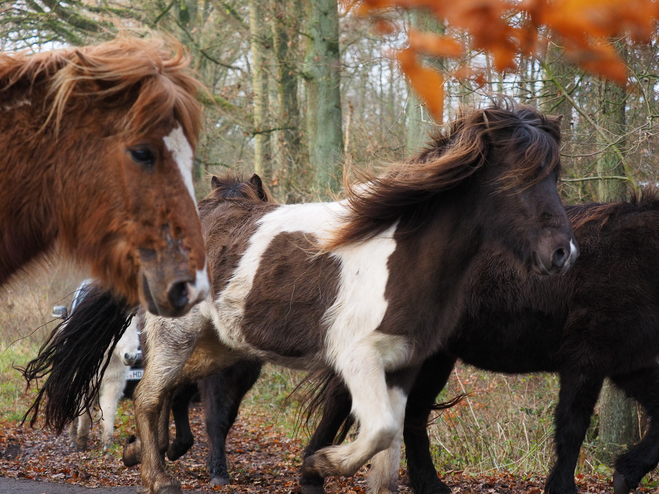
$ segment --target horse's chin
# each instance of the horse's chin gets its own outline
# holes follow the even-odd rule
[[[173,283],[174,287],[179,286],[183,287],[175,292],[172,290],[167,291],[170,294],[175,293],[177,294],[162,300],[157,297],[151,287],[147,276],[142,273],[142,281],[140,285],[140,303],[144,307],[151,313],[157,316],[166,317],[180,317],[186,315],[196,303],[200,302],[206,296],[207,290],[200,291],[198,292],[191,288],[189,283]]]

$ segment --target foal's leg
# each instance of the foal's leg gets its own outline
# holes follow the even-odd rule
[[[659,462],[659,364],[653,364],[652,366],[624,375],[612,376],[610,380],[630,397],[636,399],[643,407],[650,418],[650,424],[648,429],[641,441],[617,459],[615,463],[614,484],[615,494],[626,494],[637,487],[643,477],[650,471],[656,467]]]
[[[406,409],[404,432],[404,438],[407,460],[409,480],[415,494],[446,494],[450,493],[450,488],[438,478],[430,453],[430,443],[427,431],[428,420],[437,396],[442,391],[448,380],[455,364],[455,358],[445,354],[439,353],[425,361],[415,381],[409,396]]]
[[[212,486],[230,484],[230,478],[227,467],[225,444],[227,435],[237,416],[241,402],[245,395],[253,386],[259,377],[262,365],[258,360],[241,360],[235,364],[198,382],[205,410],[206,428],[209,439],[209,455],[207,461],[207,468]]]
[[[593,411],[603,383],[603,377],[590,375],[574,369],[560,372],[560,389],[559,400],[555,413],[555,444],[557,459],[547,480],[545,490],[545,494],[571,494],[577,491],[574,479],[574,473],[578,459],[580,449],[588,429]]]

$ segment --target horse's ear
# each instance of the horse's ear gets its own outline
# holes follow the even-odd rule
[[[220,187],[221,183],[218,177],[214,175],[213,175],[211,179],[211,184],[212,190],[216,189]]]
[[[561,135],[561,124],[563,119],[563,115],[559,115],[557,116],[547,116],[547,122],[549,127],[555,134],[557,140],[560,141]]]
[[[267,195],[264,189],[262,180],[259,175],[255,173],[249,178],[249,183],[253,185],[256,191],[259,198],[263,201],[267,201]]]

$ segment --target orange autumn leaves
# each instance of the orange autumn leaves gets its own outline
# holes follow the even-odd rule
[[[627,69],[616,53],[610,38],[625,36],[636,42],[648,41],[653,34],[659,11],[659,3],[654,0],[383,0],[358,0],[358,13],[377,16],[383,11],[394,8],[412,9],[417,8],[424,9],[436,17],[444,26],[469,35],[471,49],[488,53],[497,71],[515,70],[518,55],[540,55],[547,46],[547,40],[551,38],[564,48],[567,59],[587,71],[615,81],[622,85],[627,83]],[[419,59],[421,54],[459,60],[468,49],[452,36],[420,32],[411,28],[407,47],[398,51],[395,55],[414,89],[426,103],[429,111],[440,122],[443,111],[443,75],[423,65]],[[457,77],[475,76],[482,79],[483,75],[467,67],[461,67],[452,76]],[[386,22],[378,22],[380,31],[386,31]]]

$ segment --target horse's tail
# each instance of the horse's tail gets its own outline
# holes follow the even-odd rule
[[[79,416],[85,409],[93,407],[93,400],[98,393],[101,379],[107,367],[111,355],[117,343],[124,333],[132,318],[132,311],[124,301],[116,298],[112,293],[97,286],[90,286],[84,297],[68,319],[58,325],[41,348],[37,357],[31,361],[23,368],[19,368],[27,381],[27,389],[32,382],[47,376],[33,403],[23,417],[23,423],[28,419],[31,426],[36,423],[40,411],[43,411],[44,425],[55,429],[58,433],[62,431],[67,423]]]
[[[352,403],[351,397],[341,378],[331,371],[318,371],[309,373],[296,387],[291,394],[298,392],[298,400],[300,404],[296,427],[303,426],[307,431],[311,430],[311,425],[321,413],[327,413],[338,416],[345,415],[339,424],[326,424],[331,428],[336,427],[338,433],[334,439],[334,444],[339,444],[344,441],[355,422],[354,417],[349,413]],[[342,402],[348,413],[343,413],[337,410],[336,404]]]
[[[299,400],[302,405],[301,410],[301,415],[297,420],[308,430],[310,424],[316,416],[323,412],[329,412],[333,414],[341,415],[337,408],[337,402],[344,400],[344,406],[351,407],[350,395],[343,382],[337,375],[330,371],[320,371],[322,372],[311,373],[296,387],[296,391],[305,384],[308,388]],[[424,429],[434,421],[430,416],[430,412],[446,410],[457,405],[469,395],[465,393],[461,393],[447,401],[430,404],[426,410],[429,417],[427,423],[419,424],[406,424],[406,427],[420,428]],[[345,439],[350,429],[354,424],[354,418],[348,413],[341,424],[339,432],[334,441],[335,444],[341,444]]]

